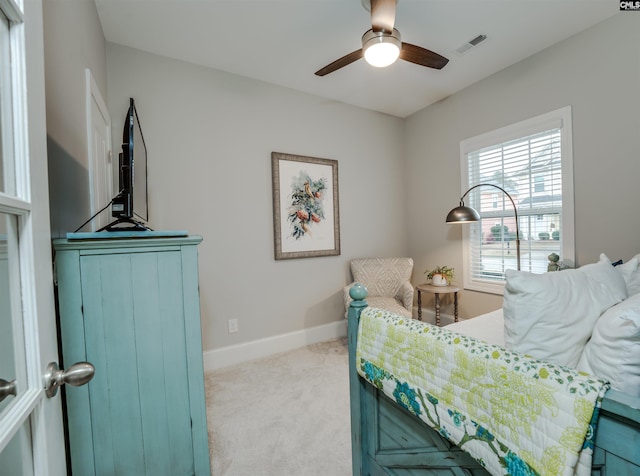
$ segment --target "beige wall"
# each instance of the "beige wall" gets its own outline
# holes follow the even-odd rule
[[[148,151],[150,226],[157,230],[186,230],[205,238],[199,248],[200,288],[205,351],[343,320],[342,287],[347,284],[349,258],[372,255],[404,255],[407,251],[403,180],[403,120],[264,83],[112,44],[107,45],[109,104],[116,145],[130,96],[135,99]],[[278,261],[274,260],[271,171],[271,151],[338,160],[342,256]],[[228,334],[227,320],[239,319],[239,333]]]
[[[73,231],[90,217],[90,206],[85,101],[85,68],[90,69],[104,99],[107,99],[106,80],[106,47],[95,4],[91,1],[59,0],[47,0],[43,2],[45,61],[45,80],[48,158],[52,237],[65,236],[66,232]]]
[[[599,253],[604,252],[612,259],[628,259],[640,252],[640,222],[636,219],[638,207],[637,191],[640,174],[640,135],[638,115],[640,108],[640,16],[622,12],[607,21],[549,48],[411,116],[406,122],[405,180],[408,193],[408,222],[409,250],[416,263],[416,273],[440,263],[462,269],[461,229],[443,224],[446,213],[458,203],[461,194],[459,145],[461,140],[568,105],[572,106],[575,208],[576,264],[581,265],[598,260]],[[465,291],[460,298],[461,316],[473,316],[501,307],[501,296]]]
[[[136,99],[149,152],[150,225],[155,229],[184,229],[204,237],[200,250],[200,284],[205,350],[293,332],[342,319],[341,287],[349,281],[348,259],[373,255],[409,255],[415,259],[414,283],[424,281],[423,270],[439,263],[462,269],[461,231],[445,226],[444,216],[461,195],[459,152],[460,140],[567,105],[573,106],[577,264],[585,264],[604,252],[614,259],[627,259],[639,251],[635,193],[640,164],[640,142],[637,117],[640,106],[640,16],[624,13],[496,74],[404,120],[364,110],[249,79],[164,58],[104,42],[93,2],[54,0],[44,2],[47,111],[52,234],[59,237],[87,219],[89,203],[84,122],[84,68],[90,67],[108,104],[114,132],[114,154],[118,152],[123,119],[130,96]],[[339,163],[342,256],[335,257],[274,261],[270,155],[274,151],[336,159]],[[460,301],[462,317],[474,316],[501,306],[500,296],[463,291]],[[240,333],[228,334],[227,319],[240,320]],[[443,312],[453,313],[448,304]]]
[[[129,97],[135,97],[149,151],[150,225],[155,229],[184,229],[205,238],[200,248],[201,300],[205,350],[301,330],[342,320],[341,289],[349,280],[348,259],[368,255],[404,255],[407,251],[404,215],[403,175],[398,165],[403,153],[402,120],[266,84],[110,44],[107,65],[107,48],[93,1],[51,0],[44,3],[44,19],[48,146],[52,236],[64,236],[89,218],[89,185],[85,120],[85,68],[90,68],[111,113],[115,157],[119,151],[123,121]],[[273,239],[270,153],[274,151],[336,159],[339,163],[342,256],[276,262],[273,257]],[[228,334],[227,319],[238,318],[240,333]]]

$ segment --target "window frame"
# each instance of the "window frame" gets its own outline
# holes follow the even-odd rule
[[[560,226],[562,230],[562,235],[560,255],[564,263],[573,265],[575,258],[574,201],[573,178],[572,121],[572,114],[571,105],[491,131],[460,141],[461,185],[461,196],[474,185],[480,182],[469,183],[469,177],[468,154],[486,148],[533,135],[549,129],[561,128],[561,156],[562,210]],[[482,280],[472,276],[472,252],[471,239],[473,227],[479,227],[480,223],[472,223],[462,227],[463,241],[463,270],[462,277],[464,289],[503,295],[505,280],[501,279]],[[504,217],[512,217],[510,204],[507,199],[508,204]],[[518,215],[522,214],[518,209]]]
[[[29,130],[27,116],[27,86],[25,21],[24,6],[22,0],[0,0],[0,11],[7,23],[8,29],[9,62],[2,52],[0,60],[7,81],[0,85],[3,89],[2,94],[10,98],[11,103],[2,111],[1,128],[3,153],[0,159],[3,163],[3,183],[0,189],[0,216],[5,215],[12,219],[7,220],[6,235],[9,258],[10,300],[13,338],[16,356],[16,381],[18,385],[18,394],[4,410],[0,417],[0,453],[24,424],[31,425],[33,453],[41,451],[39,442],[36,449],[36,438],[44,432],[45,426],[34,424],[32,419],[39,410],[39,404],[46,398],[42,382],[42,375],[37,306],[35,291],[36,282],[35,246],[33,232],[29,138]],[[25,464],[33,466],[33,456],[24,454]]]

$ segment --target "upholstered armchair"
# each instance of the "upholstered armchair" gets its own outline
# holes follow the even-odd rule
[[[345,317],[352,299],[349,295],[349,289],[356,281],[368,287],[368,294],[366,300],[369,306],[384,309],[411,318],[412,313],[414,289],[410,282],[414,261],[410,258],[364,258],[352,260],[350,264],[354,282],[344,288]]]

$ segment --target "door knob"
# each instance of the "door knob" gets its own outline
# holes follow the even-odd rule
[[[9,381],[3,380],[5,379],[0,379],[0,402],[3,401],[7,397],[11,395],[15,396],[17,395],[16,384],[15,380]]]
[[[93,377],[95,373],[95,368],[90,362],[79,362],[72,365],[66,370],[60,370],[56,362],[50,362],[44,377],[45,381],[45,388],[47,397],[51,398],[57,394],[58,387],[64,384],[68,384],[74,386],[80,386],[89,382]]]

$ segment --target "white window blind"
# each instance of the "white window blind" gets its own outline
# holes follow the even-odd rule
[[[465,141],[461,145],[461,157],[464,174],[463,189],[467,190],[479,184],[485,184],[470,191],[464,202],[478,211],[481,217],[479,222],[465,226],[465,270],[463,277],[465,288],[491,292],[502,293],[505,269],[517,269],[516,240],[516,218],[513,205],[508,196],[495,186],[504,189],[511,197],[517,209],[520,246],[520,264],[522,270],[537,273],[546,272],[550,253],[556,253],[563,259],[573,261],[573,202],[570,127],[570,108],[558,111]]]

